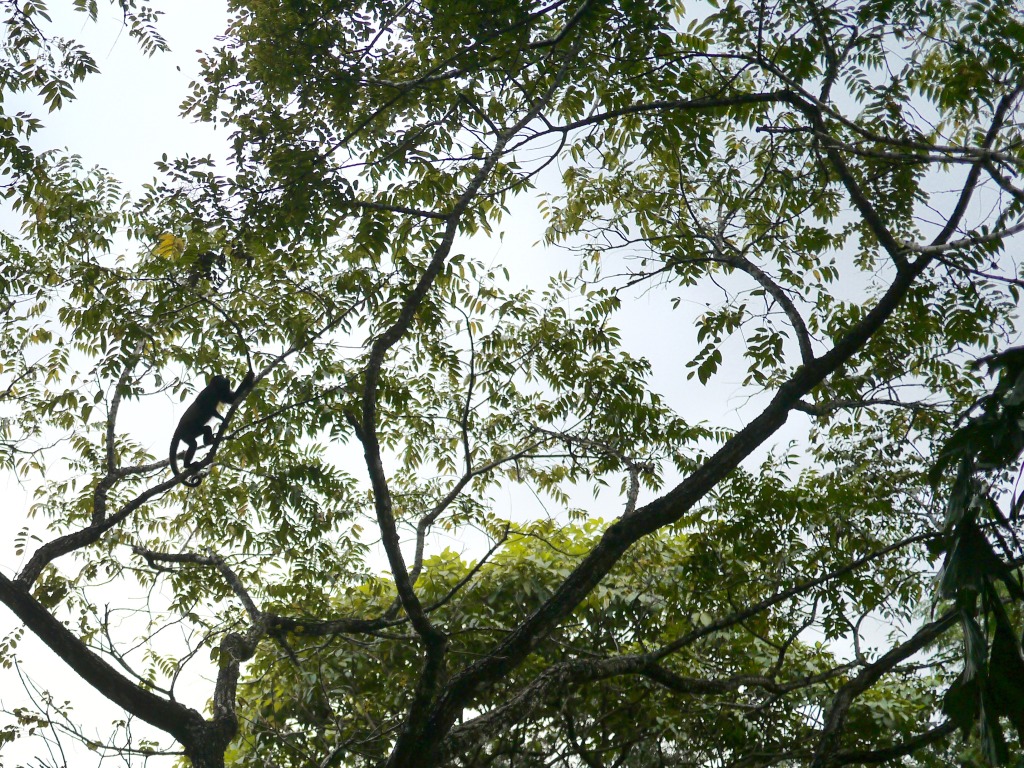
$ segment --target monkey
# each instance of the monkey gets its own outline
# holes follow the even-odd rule
[[[253,261],[251,254],[238,244],[223,249],[200,251],[188,270],[187,284],[194,289],[202,279],[209,281],[214,288],[220,288],[226,280],[229,267],[229,256],[231,261],[240,261],[250,265]]]
[[[219,288],[225,280],[224,272],[226,264],[226,258],[222,251],[211,250],[199,252],[189,270],[187,282],[190,287],[195,288],[201,279],[210,281],[215,288]]]
[[[214,436],[213,430],[209,423],[212,419],[224,419],[218,410],[220,403],[231,404],[251,385],[254,379],[254,374],[251,368],[236,390],[232,391],[229,379],[219,374],[212,377],[208,384],[196,397],[182,416],[173,434],[170,446],[170,462],[173,473],[177,477],[183,475],[177,464],[177,450],[179,442],[184,443],[187,447],[184,463],[185,472],[191,468],[198,445],[198,438],[202,435],[204,446],[214,445],[220,439],[220,435]],[[202,481],[201,474],[182,480],[188,487],[197,487]]]

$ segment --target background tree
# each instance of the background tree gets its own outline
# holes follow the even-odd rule
[[[192,765],[579,765],[946,763],[1008,757],[1001,717],[1022,730],[1020,689],[984,684],[1020,660],[1016,519],[995,514],[1015,443],[986,465],[951,434],[986,383],[966,362],[1014,340],[1019,277],[1005,246],[1021,223],[1021,15],[999,2],[734,2],[694,9],[667,2],[233,2],[234,17],[185,110],[232,131],[232,168],[193,158],[161,162],[162,178],[133,203],[106,179],[56,157],[32,180],[23,238],[6,240],[3,400],[11,406],[2,461],[34,488],[49,537],[16,541],[17,574],[0,573],[0,601],[105,697],[174,738]],[[251,362],[257,388],[227,413],[224,441],[202,460],[210,475],[197,490],[168,478],[163,439],[125,414],[155,412],[168,391],[187,397],[203,370],[241,378]],[[484,246],[524,200],[540,200],[546,241],[576,255],[578,267],[539,286],[524,255],[493,263]],[[614,324],[641,294],[671,319],[658,360],[634,353]],[[965,519],[998,563],[973,580],[948,575]],[[709,404],[729,371],[741,371],[745,419],[737,430]],[[103,607],[108,584],[146,596],[146,613],[128,620]],[[681,399],[706,403],[691,413],[651,387],[656,364],[676,373]],[[976,469],[988,472],[987,506],[955,493]],[[934,490],[952,481],[956,508],[980,511],[947,520]],[[947,568],[939,604],[929,582],[942,554]],[[201,657],[213,661],[210,688],[196,692]],[[618,507],[580,499],[618,486]],[[785,424],[791,448],[772,447]],[[981,740],[954,741],[957,726]]]

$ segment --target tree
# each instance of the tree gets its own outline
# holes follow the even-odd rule
[[[175,739],[192,765],[658,765],[797,762],[815,766],[1009,758],[1001,718],[1022,732],[1020,685],[985,686],[1021,660],[1016,515],[997,515],[1019,451],[1011,439],[987,462],[958,421],[988,385],[970,359],[1013,343],[1020,281],[1008,241],[1023,228],[1020,47],[1024,17],[1008,4],[934,0],[681,4],[582,1],[396,3],[233,2],[234,18],[185,109],[232,132],[232,168],[193,158],[162,161],[162,178],[135,200],[67,158],[53,157],[16,190],[25,231],[6,240],[3,401],[11,407],[2,462],[34,488],[49,538],[16,542],[25,560],[13,578],[0,573],[0,600],[77,673],[120,707]],[[219,441],[198,464],[207,479],[194,490],[169,477],[156,434],[128,426],[123,411],[153,412],[205,370],[238,379],[251,365],[256,387],[227,410]],[[547,225],[534,236],[577,256],[577,268],[537,287],[519,258],[495,265],[479,253],[524,200],[537,200]],[[724,377],[741,370],[744,423],[736,430],[709,406],[688,414],[651,386],[656,364],[675,371],[686,398],[713,398]],[[662,360],[632,351],[614,323],[642,295],[672,311]],[[146,616],[123,624],[96,597],[111,582],[147,597]],[[214,663],[206,715],[176,692],[205,654]],[[989,560],[980,577],[955,569],[966,533]],[[984,412],[1011,423],[1013,384],[999,384]],[[529,507],[501,502],[520,487],[547,500]],[[964,492],[984,472],[987,505]],[[938,599],[930,579],[941,557],[947,565]],[[775,444],[782,427],[801,436],[788,448]],[[945,497],[969,513],[942,517]]]

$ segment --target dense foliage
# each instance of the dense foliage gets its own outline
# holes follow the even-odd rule
[[[1011,3],[952,0],[638,1],[232,0],[232,19],[183,108],[231,133],[231,166],[166,154],[157,181],[135,196],[71,156],[32,150],[33,116],[4,114],[0,155],[20,228],[1,239],[0,469],[34,491],[27,524],[0,566],[0,598],[20,624],[0,645],[0,660],[11,665],[21,632],[33,632],[100,693],[168,740],[118,745],[124,759],[177,749],[192,766],[636,766],[1002,762],[1018,753],[1024,727],[1019,511],[1012,487],[1021,446],[1022,364],[1013,350],[1021,279],[1011,240],[1024,226],[1024,14]],[[4,87],[38,92],[54,108],[95,65],[81,49],[40,32],[42,5],[9,3]],[[225,411],[221,441],[203,455],[197,489],[170,475],[159,418],[216,372],[237,380],[253,369],[256,387]],[[49,698],[43,713],[20,710],[0,738],[12,739],[72,715]],[[120,2],[145,51],[161,48],[150,13]],[[651,352],[619,327],[645,321]],[[568,271],[537,264],[557,250]]]

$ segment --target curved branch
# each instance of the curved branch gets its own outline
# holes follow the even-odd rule
[[[363,404],[357,435],[364,447],[364,456],[373,492],[375,510],[383,544],[401,602],[415,629],[424,638],[439,641],[438,633],[426,617],[413,588],[401,550],[399,537],[393,514],[393,504],[384,469],[376,430],[377,414],[377,394],[384,361],[389,351],[406,333],[448,257],[463,214],[500,157],[505,142],[500,140],[450,214],[442,238],[424,272],[411,292],[406,298],[398,319],[373,342],[365,369]]]
[[[412,583],[416,582],[422,569],[425,546],[426,533],[440,515],[458,499],[465,488],[472,480],[485,475],[501,466],[510,462],[517,462],[521,459],[532,454],[541,443],[535,442],[512,454],[496,459],[474,469],[468,469],[434,507],[417,522],[416,546],[413,565],[409,572],[409,577]]]
[[[796,335],[802,363],[807,364],[813,361],[814,357],[810,334],[804,321],[796,306],[780,285],[776,282],[762,269],[739,252],[729,255],[723,254],[717,260],[729,265],[749,275],[780,305]]]
[[[151,499],[180,484],[178,478],[172,478],[148,489],[126,504],[116,513],[99,521],[95,521],[86,527],[52,540],[40,546],[33,554],[14,581],[26,590],[39,576],[44,568],[55,559],[59,557],[98,541],[102,534],[119,524],[135,511]]]
[[[180,703],[164,699],[134,684],[93,651],[33,598],[26,587],[0,573],[0,599],[23,623],[34,634],[90,685],[111,701],[133,715],[170,734],[188,748],[198,732],[208,727],[200,713]]]
[[[833,756],[836,752],[848,712],[854,700],[899,663],[929,645],[957,622],[958,612],[954,610],[918,630],[913,637],[882,656],[839,689],[825,717],[825,724],[810,768],[825,768],[833,763]]]
[[[947,722],[921,734],[889,747],[876,750],[841,750],[836,752],[830,763],[834,765],[891,763],[900,758],[913,754],[925,747],[942,740],[953,734],[957,728],[956,724],[951,721]]]
[[[397,737],[386,765],[393,766],[408,764],[412,756],[434,751],[447,731],[450,723],[440,732],[431,732],[433,725],[429,716],[439,694],[439,684],[444,672],[447,637],[429,619],[415,591],[402,554],[386,475],[384,471],[376,430],[377,397],[384,361],[389,351],[407,332],[447,260],[464,215],[502,157],[511,138],[533,121],[563,83],[575,58],[575,50],[570,48],[548,87],[514,124],[495,137],[495,143],[451,209],[441,239],[417,284],[406,298],[396,321],[375,340],[370,350],[366,366],[361,421],[356,431],[364,449],[364,457],[370,478],[378,526],[399,597],[414,629],[422,639],[426,650],[425,658],[403,728]]]
[[[559,73],[554,77],[547,91],[518,121],[496,137],[495,144],[449,212],[441,239],[419,280],[406,298],[396,321],[374,340],[366,363],[362,413],[357,434],[364,447],[364,456],[371,482],[378,525],[400,600],[414,628],[429,646],[442,644],[442,636],[427,618],[413,587],[403,556],[393,514],[392,500],[382,462],[376,428],[377,412],[377,392],[385,358],[390,350],[407,332],[447,260],[464,215],[503,155],[508,141],[534,119],[565,77],[571,57],[567,58]]]
[[[1000,130],[1004,125],[1013,103],[1017,100],[1024,89],[1024,85],[1018,85],[1015,89],[1001,98],[994,113],[993,118],[980,147],[983,154],[969,171],[960,195],[954,210],[943,229],[933,241],[933,245],[947,243],[959,226],[965,214],[987,160],[987,153],[993,146]]]

